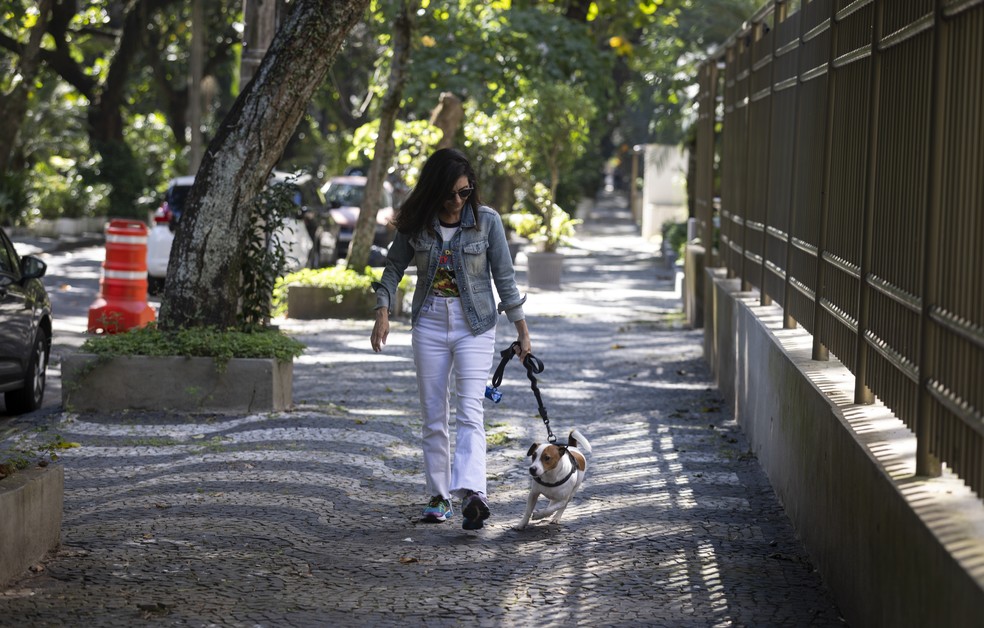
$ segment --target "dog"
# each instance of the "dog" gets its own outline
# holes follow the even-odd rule
[[[531,520],[540,520],[552,515],[551,523],[558,523],[565,509],[581,485],[586,475],[587,461],[584,453],[592,453],[591,443],[575,428],[570,432],[567,445],[533,443],[527,454],[532,459],[529,471],[531,476],[530,491],[524,515],[517,529],[524,529]],[[547,508],[533,512],[540,494],[549,499]]]

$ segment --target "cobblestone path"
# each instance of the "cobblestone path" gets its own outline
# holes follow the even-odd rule
[[[310,347],[295,364],[295,410],[286,413],[240,416],[139,413],[60,415],[57,432],[84,445],[64,455],[66,487],[62,547],[36,570],[0,594],[0,626],[416,626],[420,625],[557,626],[843,626],[835,606],[801,546],[728,408],[714,388],[701,356],[701,332],[682,328],[672,272],[662,268],[647,244],[633,235],[625,212],[617,202],[600,203],[568,256],[563,292],[532,292],[527,310],[536,353],[547,365],[539,381],[554,431],[561,437],[577,426],[595,447],[585,484],[559,525],[543,524],[516,531],[528,490],[525,451],[546,435],[524,372],[514,360],[507,369],[501,404],[488,403],[490,495],[493,513],[484,531],[463,531],[460,514],[444,525],[419,522],[423,493],[416,395],[407,324],[396,322],[384,354],[371,354],[368,321],[280,321]],[[497,345],[505,348],[515,331],[503,322]]]

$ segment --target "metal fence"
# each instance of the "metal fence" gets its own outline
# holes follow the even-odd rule
[[[938,475],[941,461],[984,496],[984,143],[984,0],[774,0],[763,7],[700,68],[695,208],[699,238],[718,243],[710,261],[783,308],[786,327],[802,326],[814,336],[814,360],[833,354],[855,374],[857,403],[872,403],[875,394],[917,435],[917,474]]]

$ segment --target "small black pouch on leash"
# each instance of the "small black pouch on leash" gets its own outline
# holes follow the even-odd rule
[[[546,408],[543,403],[535,375],[541,373],[544,369],[544,363],[532,354],[528,354],[523,364],[527,372],[527,376],[531,384],[531,388],[537,401],[539,414],[542,418],[548,434],[548,442],[555,443],[556,437],[551,430]],[[498,389],[502,382],[506,364],[511,360],[519,346],[519,342],[513,342],[510,346],[500,352],[501,360],[493,375],[492,386],[486,388],[486,397],[497,404],[501,399],[501,394]]]

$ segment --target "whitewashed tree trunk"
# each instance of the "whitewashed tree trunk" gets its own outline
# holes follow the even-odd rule
[[[249,204],[281,157],[315,90],[321,85],[349,30],[364,16],[369,0],[295,0],[250,84],[243,90],[207,149],[186,203],[171,253],[166,286],[160,316],[160,326],[169,329],[199,326],[234,327],[240,304],[242,259],[250,223]]]

